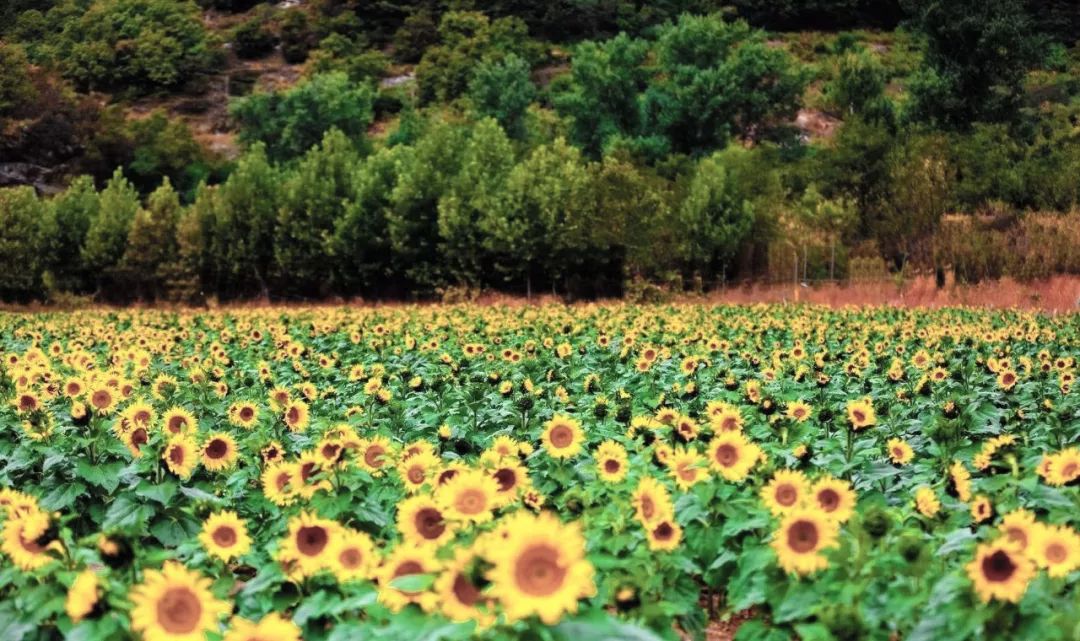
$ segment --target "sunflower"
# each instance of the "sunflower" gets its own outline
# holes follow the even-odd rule
[[[771,545],[777,555],[780,566],[787,572],[803,575],[824,569],[828,566],[828,559],[821,553],[824,549],[838,546],[838,524],[826,518],[814,509],[801,509],[786,514],[774,536]]]
[[[18,515],[9,515],[4,524],[0,548],[20,570],[29,571],[36,570],[54,559],[49,553],[50,549],[57,549],[60,543],[55,541],[49,542],[44,540],[51,525],[48,514],[34,508]]]
[[[88,400],[95,413],[102,415],[107,415],[115,408],[119,399],[119,395],[109,387],[104,385],[92,387]]]
[[[709,476],[708,468],[705,457],[691,447],[685,448],[676,448],[667,464],[671,475],[680,489],[687,490],[699,482],[706,480]]]
[[[428,451],[421,451],[406,458],[398,464],[397,469],[398,474],[406,490],[411,493],[418,491],[430,482],[433,477],[439,470],[441,462],[437,456]]]
[[[379,591],[378,600],[395,613],[412,603],[418,604],[424,611],[431,611],[437,604],[438,596],[428,589],[412,590],[407,586],[400,583],[413,581],[405,578],[437,573],[440,569],[440,564],[430,553],[429,548],[406,545],[399,545],[383,562],[378,572]]]
[[[494,465],[491,474],[498,485],[497,504],[501,507],[512,504],[517,499],[519,494],[531,485],[527,468],[515,458],[506,458]]]
[[[489,449],[495,451],[501,456],[517,456],[519,452],[519,443],[513,438],[507,435],[500,435],[494,439]],[[449,427],[444,425],[449,431]],[[443,438],[449,438],[449,434],[447,436]]]
[[[129,420],[132,426],[136,427],[149,428],[151,424],[156,419],[156,414],[152,406],[144,401],[135,401],[125,408],[122,415]]]
[[[302,577],[312,575],[328,567],[332,559],[332,555],[341,533],[341,527],[337,522],[319,517],[309,512],[304,512],[290,519],[286,536],[279,546],[278,559],[291,575]]]
[[[641,478],[633,493],[631,501],[635,509],[635,516],[643,525],[647,526],[664,519],[669,519],[674,513],[673,505],[667,489],[656,479],[647,476]]]
[[[595,456],[597,473],[599,478],[606,483],[618,483],[625,479],[628,472],[627,454],[625,448],[614,441],[606,440],[598,448]]]
[[[129,429],[122,431],[120,435],[121,440],[128,449],[134,458],[140,458],[142,455],[142,447],[149,442],[149,434],[147,428],[140,426],[134,426]]]
[[[192,438],[185,436],[170,439],[165,446],[162,456],[169,470],[182,479],[186,479],[190,477],[198,464],[198,447]]]
[[[826,517],[839,523],[846,522],[853,515],[856,502],[856,494],[849,481],[834,478],[826,475],[816,481],[811,489],[812,501]]]
[[[548,512],[534,516],[527,513],[522,513],[507,524],[507,536],[500,546],[491,546],[490,555],[494,566],[489,575],[508,620],[515,621],[535,614],[547,625],[557,624],[565,612],[575,613],[578,608],[578,599],[595,594],[592,565],[585,557],[585,541],[578,524],[564,524]]]
[[[1041,568],[1045,568],[1049,576],[1053,578],[1064,577],[1080,566],[1080,536],[1071,528],[1067,526],[1041,525],[1035,529],[1033,539],[1027,551],[1030,558]]]
[[[404,500],[398,505],[397,523],[398,529],[407,542],[418,545],[426,544],[441,545],[454,536],[454,525],[446,516],[443,509],[432,497],[425,495],[418,495]]]
[[[481,568],[482,561],[474,550],[466,549],[458,549],[453,560],[439,576],[434,585],[434,590],[438,596],[440,609],[445,616],[455,622],[475,621],[479,628],[487,628],[495,622],[495,617],[490,599],[484,592],[487,582],[484,578]]]
[[[1045,475],[1048,485],[1061,486],[1070,483],[1080,477],[1080,448],[1070,447],[1052,456],[1050,460],[1048,474]]]
[[[965,503],[971,500],[971,475],[962,462],[957,460],[950,466],[949,473],[951,482],[950,486],[958,499]]]
[[[740,431],[728,431],[719,434],[711,440],[707,448],[707,456],[710,467],[728,481],[739,481],[744,480],[757,461],[761,453],[759,448],[748,440]]]
[[[1021,599],[1036,571],[1034,563],[1005,538],[990,543],[978,545],[975,557],[966,567],[967,573],[974,585],[975,590],[983,602],[995,599],[1016,603]]]
[[[383,436],[376,435],[367,439],[363,439],[359,445],[357,462],[361,468],[376,477],[381,476],[383,467],[389,463],[392,457],[392,446],[390,440]]]
[[[794,401],[787,404],[785,415],[792,420],[798,423],[804,422],[810,418],[812,414],[812,407],[808,404],[802,401]]]
[[[371,539],[367,534],[353,530],[347,530],[339,537],[341,542],[333,549],[330,561],[330,569],[340,583],[371,578],[376,564],[375,548]]]
[[[577,455],[582,450],[585,437],[580,422],[570,417],[562,415],[557,415],[545,423],[542,439],[545,449],[550,456],[560,459],[566,459]]]
[[[296,488],[300,485],[299,472],[294,464],[282,460],[268,465],[261,474],[261,483],[264,496],[274,504],[280,506],[285,506],[293,503],[297,495]]]
[[[231,435],[221,432],[216,432],[207,437],[201,449],[202,461],[205,468],[211,471],[220,471],[229,469],[234,466],[238,455],[236,442]]]
[[[77,624],[94,610],[98,603],[98,590],[99,586],[97,577],[94,571],[86,569],[77,576],[68,590],[65,601],[65,610],[72,622]]]
[[[931,519],[941,510],[941,504],[935,492],[929,487],[924,486],[917,489],[915,495],[915,505],[920,514]]]
[[[807,500],[810,494],[810,483],[804,474],[796,470],[779,470],[774,475],[772,479],[761,489],[760,494],[762,501],[774,516],[779,516],[800,509]]]
[[[307,403],[300,400],[290,400],[285,405],[282,412],[282,416],[286,425],[291,432],[301,432],[305,431],[310,423],[310,411]]]
[[[323,465],[319,455],[312,451],[306,451],[301,453],[296,462],[298,474],[298,483],[295,488],[298,495],[305,499],[311,499],[318,491],[329,491],[334,487],[325,474],[326,469]]]
[[[197,421],[193,414],[184,408],[178,407],[172,407],[164,413],[162,421],[163,425],[166,432],[171,435],[182,435],[190,433],[197,429]]]
[[[647,527],[646,533],[649,549],[655,551],[670,551],[676,549],[681,541],[682,535],[682,527],[671,518],[667,517]]]
[[[1006,391],[1012,390],[1018,381],[1018,377],[1016,373],[1010,369],[1002,369],[997,376],[997,385],[1002,389]]]
[[[897,465],[905,465],[911,461],[914,457],[914,453],[910,445],[903,440],[898,438],[892,438],[887,443],[886,448],[890,461]]]
[[[204,523],[199,539],[209,554],[227,562],[234,558],[242,556],[250,550],[251,541],[244,521],[233,511],[223,511],[212,514]]]
[[[301,641],[301,630],[296,624],[277,613],[270,613],[263,617],[257,624],[243,618],[237,617],[233,618],[230,624],[230,628],[223,638],[223,641]]]
[[[993,507],[989,499],[986,496],[980,495],[974,498],[971,504],[970,509],[972,517],[974,523],[980,523],[990,518],[993,514]]]
[[[177,562],[166,562],[161,571],[147,570],[143,582],[133,588],[130,599],[133,603],[130,616],[132,629],[138,631],[146,641],[201,641],[209,631],[217,631],[218,619],[230,610],[229,605],[215,598],[210,590],[211,580],[186,569]]]
[[[1021,551],[1025,551],[1034,539],[1038,526],[1034,514],[1024,509],[1016,509],[1004,516],[998,530]]]
[[[246,429],[251,429],[257,421],[259,416],[258,407],[253,403],[246,401],[239,401],[231,405],[227,413],[229,421],[232,425]]]
[[[871,400],[867,398],[849,401],[846,407],[847,416],[852,428],[857,431],[870,427],[876,424],[876,415]]]
[[[435,496],[445,513],[450,519],[475,523],[490,521],[497,502],[498,482],[492,477],[480,470],[467,470],[459,473],[452,479],[437,489]]]

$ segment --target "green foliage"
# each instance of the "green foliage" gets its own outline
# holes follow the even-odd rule
[[[530,78],[530,68],[526,61],[515,54],[510,54],[500,60],[483,62],[477,69],[469,87],[469,96],[475,110],[482,116],[494,118],[510,138],[522,139],[526,132],[525,119],[528,108],[536,96],[536,90]]]
[[[258,17],[254,17],[241,23],[233,32],[233,50],[237,56],[243,59],[252,59],[264,57],[273,51],[277,38],[267,29],[263,20]]]
[[[911,118],[947,127],[966,128],[976,121],[997,122],[1012,122],[1016,120],[1023,93],[1023,83],[1026,72],[1041,59],[1041,39],[1022,3],[1011,0],[957,0],[953,2],[939,2],[935,0],[908,0],[907,7],[927,41],[926,66],[912,81]]]
[[[134,287],[136,298],[153,300],[163,296],[166,273],[166,266],[177,258],[177,246],[176,227],[182,213],[178,196],[167,179],[149,197],[145,207],[139,209],[131,221],[125,250],[118,267],[122,274],[121,279]]]
[[[754,211],[745,199],[740,198],[739,188],[734,178],[716,155],[703,159],[698,165],[697,170],[689,185],[688,192],[678,211],[679,231],[682,239],[681,252],[694,267],[712,272],[717,264],[722,265],[731,259],[742,241],[750,232],[754,219]]]
[[[885,96],[887,77],[886,70],[877,57],[866,49],[841,54],[836,64],[836,75],[826,86],[824,90],[826,99],[833,109],[846,116],[859,115],[865,119],[891,121],[892,117],[892,104]]]
[[[117,264],[124,255],[131,223],[140,207],[138,193],[134,186],[126,180],[118,168],[100,195],[97,214],[90,222],[80,256],[86,267],[94,276],[99,287],[104,281],[105,272]]]
[[[240,139],[246,146],[262,141],[270,158],[276,160],[298,157],[319,142],[329,130],[337,129],[355,144],[362,144],[373,116],[374,89],[370,85],[353,83],[345,73],[336,72],[314,76],[281,93],[260,93],[235,101],[229,110],[240,126]]]
[[[362,43],[340,34],[335,33],[328,36],[319,43],[319,48],[311,53],[310,71],[317,74],[337,71],[345,73],[353,82],[364,82],[377,79],[385,74],[389,61],[386,55],[380,51],[368,48]]]
[[[29,62],[24,49],[17,45],[0,43],[0,68],[4,69],[4,73],[0,75],[0,129],[4,118],[18,113],[23,106],[35,99],[36,91],[32,83],[28,69]]]
[[[49,258],[50,242],[56,232],[55,223],[50,210],[50,204],[39,199],[31,187],[0,188],[0,298],[7,300],[27,300],[39,294],[42,288],[41,276]]]
[[[125,168],[125,173],[141,193],[150,193],[165,179],[175,186],[184,199],[190,201],[198,184],[207,179],[214,170],[213,161],[194,138],[189,128],[181,120],[169,119],[162,111],[156,111],[148,118],[132,121],[128,127],[132,152],[132,158]]]
[[[122,89],[141,93],[176,87],[202,73],[210,71],[215,61],[217,45],[202,26],[197,6],[191,1],[151,0],[96,0],[84,11],[74,11],[57,26],[62,29],[50,51],[50,57],[66,76],[83,88],[111,90]],[[69,7],[74,8],[75,0],[67,0]]]
[[[90,225],[100,214],[100,198],[91,178],[87,176],[81,176],[74,180],[70,186],[52,201],[52,208],[56,226],[55,233],[49,250],[51,279],[55,288],[62,291],[78,293],[85,292],[92,288],[93,275],[84,265],[80,256]]]

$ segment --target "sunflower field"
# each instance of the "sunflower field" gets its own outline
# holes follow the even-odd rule
[[[0,638],[175,641],[497,639],[716,639],[720,626],[737,641],[1080,639],[1080,399],[1073,389],[1080,344],[1080,316],[986,310],[609,304],[601,305],[258,308],[199,312],[111,310],[0,315]]]

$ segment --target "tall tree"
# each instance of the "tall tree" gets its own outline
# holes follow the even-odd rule
[[[123,175],[118,168],[100,195],[100,204],[95,217],[90,221],[82,251],[82,259],[86,267],[95,277],[99,291],[107,281],[107,275],[119,262],[124,255],[131,223],[140,207],[138,192],[134,187]]]

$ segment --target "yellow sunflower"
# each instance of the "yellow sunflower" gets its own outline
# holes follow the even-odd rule
[[[1036,522],[1034,514],[1024,509],[1017,509],[1005,515],[998,529],[1002,534],[1022,552],[1026,551],[1028,547],[1034,539],[1035,534],[1039,526]]]
[[[140,633],[145,641],[202,641],[208,632],[218,630],[218,620],[231,609],[228,604],[214,597],[210,590],[211,580],[186,569],[177,562],[166,562],[161,571],[147,570],[142,583],[133,588],[130,599],[133,603],[131,614],[131,628]]]
[[[849,401],[846,407],[847,415],[852,428],[857,431],[870,427],[876,424],[876,415],[871,400],[867,398]]]
[[[802,401],[794,401],[787,404],[785,415],[794,421],[799,423],[807,421],[812,415],[812,407],[808,404]]]
[[[306,430],[310,423],[310,409],[306,402],[298,400],[291,400],[286,403],[282,412],[283,419],[286,425],[291,432],[302,432]]]
[[[929,487],[924,486],[917,489],[915,495],[915,501],[916,509],[924,516],[930,518],[935,517],[941,508],[941,504],[935,492]]]
[[[41,510],[34,509],[17,514],[10,513],[4,524],[0,548],[20,570],[27,571],[35,570],[55,559],[49,553],[50,548],[59,550],[60,542],[47,542],[41,539],[50,528],[49,515]]]
[[[905,465],[911,461],[914,457],[914,453],[910,445],[903,440],[898,438],[892,438],[887,443],[886,448],[890,461],[897,465]]]
[[[648,526],[656,523],[661,520],[673,518],[674,509],[670,496],[666,488],[654,478],[646,476],[641,478],[632,495],[632,503],[635,509],[635,516],[643,525]]]
[[[436,499],[448,517],[453,520],[475,523],[490,521],[492,517],[492,511],[497,505],[498,483],[493,477],[480,470],[467,470],[459,473],[436,490]]]
[[[270,613],[263,617],[257,624],[246,619],[238,617],[232,619],[229,630],[224,636],[223,641],[301,641],[301,630],[296,624],[277,613]]]
[[[1065,526],[1041,525],[1036,529],[1034,539],[1028,550],[1028,554],[1040,568],[1045,568],[1049,576],[1055,578],[1064,577],[1080,566],[1080,537],[1072,528]]]
[[[311,513],[304,512],[289,520],[287,534],[279,546],[278,559],[290,575],[301,577],[312,575],[329,566],[332,559],[332,555],[341,534],[341,527],[337,522],[319,517]]]
[[[503,459],[495,464],[490,474],[495,480],[498,486],[497,503],[500,508],[515,503],[520,493],[526,491],[531,485],[527,468],[515,457],[503,458]]]
[[[740,481],[745,479],[758,460],[761,452],[758,446],[748,441],[742,433],[737,431],[727,431],[719,434],[711,440],[707,448],[707,456],[710,467],[728,481]]]
[[[381,476],[383,467],[391,463],[393,448],[389,439],[380,435],[361,440],[358,449],[357,463],[360,467],[374,476]]]
[[[495,622],[494,608],[490,598],[484,592],[486,581],[483,576],[481,568],[482,561],[473,549],[458,549],[453,560],[439,576],[434,585],[442,613],[451,620],[457,622],[475,621],[479,629],[487,628]]]
[[[566,612],[577,612],[579,598],[595,595],[593,567],[585,557],[585,541],[578,524],[564,524],[548,512],[535,516],[523,512],[508,523],[506,537],[500,546],[491,546],[490,559],[494,565],[488,576],[493,584],[493,593],[498,596],[508,620],[515,621],[535,614],[546,625],[555,625]]]
[[[276,505],[285,506],[294,502],[297,495],[296,488],[300,485],[299,472],[294,464],[284,461],[280,461],[270,464],[265,467],[261,475],[261,483],[264,496]]]
[[[221,432],[216,432],[207,436],[201,449],[202,465],[210,471],[222,471],[234,467],[238,454],[236,442],[231,435]]]
[[[436,455],[428,451],[422,451],[409,456],[397,465],[397,472],[406,490],[411,493],[418,491],[430,482],[434,475],[438,473],[441,462]]]
[[[431,611],[437,604],[438,596],[429,589],[414,589],[408,584],[427,575],[432,575],[440,571],[440,564],[430,553],[430,548],[405,545],[399,545],[383,562],[378,572],[379,591],[378,600],[394,612],[398,612],[408,605],[415,603],[425,611]]]
[[[682,537],[682,528],[673,518],[667,517],[647,527],[646,533],[649,549],[655,551],[670,551],[678,548]]]
[[[251,402],[247,401],[238,401],[230,406],[227,413],[228,419],[232,425],[246,429],[251,429],[258,420],[259,415],[258,406]]]
[[[365,533],[347,529],[339,538],[340,542],[333,550],[330,560],[330,569],[340,583],[371,578],[377,563],[374,544],[369,536]]]
[[[248,534],[245,522],[233,511],[223,511],[212,514],[204,523],[199,539],[209,554],[227,562],[234,558],[242,556],[250,550],[251,540]]]
[[[834,478],[826,475],[816,481],[810,491],[812,502],[828,518],[839,523],[846,522],[853,515],[856,502],[856,495],[849,481]]]
[[[826,518],[815,509],[801,509],[786,514],[774,536],[771,545],[777,555],[780,566],[787,572],[805,575],[828,567],[828,559],[821,553],[824,549],[838,546],[838,524]]]
[[[446,516],[442,507],[431,497],[427,495],[418,495],[404,500],[398,506],[397,522],[398,530],[407,542],[417,545],[429,544],[438,546],[448,541],[454,535],[454,525]]]
[[[197,429],[197,421],[193,414],[184,408],[178,407],[173,407],[166,411],[162,418],[163,427],[167,433],[174,436],[187,434],[193,432]]]
[[[542,439],[544,447],[548,454],[554,458],[563,459],[570,458],[578,454],[582,451],[585,438],[580,422],[568,416],[562,415],[557,415],[545,423]]]
[[[706,459],[697,450],[690,447],[684,448],[680,446],[673,453],[667,463],[670,475],[674,478],[677,486],[684,491],[690,488],[699,482],[706,480],[709,476],[709,469]]]
[[[94,610],[98,602],[98,590],[99,586],[97,577],[94,571],[88,569],[83,571],[77,576],[68,590],[65,601],[65,610],[72,622],[77,624]]]
[[[1002,538],[990,543],[978,545],[975,557],[966,567],[967,573],[974,585],[975,590],[983,602],[995,599],[1016,603],[1021,599],[1036,571],[1034,563],[1006,539]]]
[[[163,449],[162,457],[168,469],[182,479],[186,479],[190,477],[198,464],[198,447],[192,438],[187,436],[171,438]]]
[[[806,503],[810,493],[810,483],[802,472],[795,470],[778,470],[771,480],[761,490],[760,495],[763,502],[774,516],[778,516],[798,510]]]

